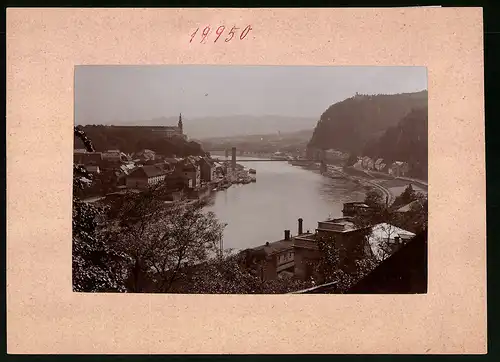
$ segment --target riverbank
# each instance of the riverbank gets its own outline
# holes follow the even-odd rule
[[[365,187],[377,190],[382,193],[385,200],[387,200],[388,204],[389,205],[393,203],[397,195],[391,191],[392,190],[380,182],[387,179],[378,178],[362,170],[357,170],[353,168],[343,168],[339,166],[329,165],[327,167],[327,172],[322,174],[326,176],[332,178],[343,178],[348,179]]]

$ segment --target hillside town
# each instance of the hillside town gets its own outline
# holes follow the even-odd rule
[[[130,191],[139,192],[160,184],[167,188],[169,201],[176,201],[183,198],[192,199],[202,199],[214,191],[223,190],[234,184],[246,184],[256,181],[255,169],[248,169],[236,163],[234,155],[231,161],[215,159],[206,154],[205,156],[170,157],[146,149],[135,153],[127,154],[116,149],[103,151],[89,151],[85,149],[74,149],[74,164],[84,167],[86,171],[93,175],[94,183],[93,187],[87,189],[80,196],[89,201],[95,201],[109,196],[113,197]],[[165,138],[181,137],[187,139],[182,129],[182,115],[179,115],[179,127],[151,127],[154,132],[162,132]]]

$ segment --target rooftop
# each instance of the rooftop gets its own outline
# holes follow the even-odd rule
[[[353,206],[365,208],[369,208],[370,207],[366,204],[362,202],[348,202],[343,204],[345,205],[343,206]]]
[[[410,211],[412,206],[415,205],[417,205],[419,201],[417,200],[416,200],[412,202],[403,206],[396,210],[396,212],[398,212],[402,213]]]
[[[318,222],[318,230],[325,231],[347,232],[359,229],[354,223],[352,218],[344,217],[345,218],[340,218],[327,220]]]
[[[293,240],[281,240],[273,242],[267,243],[264,245],[259,246],[255,248],[252,248],[253,251],[263,251],[268,255],[272,255],[288,249],[293,248],[294,243]]]
[[[400,238],[401,242],[405,242],[415,237],[415,234],[411,232],[387,223],[381,223],[372,227],[372,231],[370,236],[368,240],[373,254],[378,260],[382,260],[384,256],[386,248],[387,243],[391,244],[396,245],[396,238]]]
[[[306,234],[308,235],[303,235],[295,237],[294,238],[294,247],[305,249],[317,250],[318,249],[318,245],[315,239],[314,234]]]
[[[144,176],[148,178],[165,175],[167,174],[167,171],[157,166],[153,165],[147,165],[139,168],[134,171],[130,174],[130,176],[139,177],[144,177]]]

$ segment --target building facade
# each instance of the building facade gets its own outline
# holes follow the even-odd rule
[[[195,161],[187,160],[182,163],[176,164],[176,173],[184,176],[188,178],[189,182],[190,188],[196,189],[200,187],[201,183],[201,172],[200,167]]]
[[[213,162],[209,159],[206,157],[201,158],[201,159],[199,163],[201,175],[201,181],[204,182],[213,182],[216,177],[216,168],[214,162]]]
[[[407,176],[409,170],[409,166],[407,162],[396,161],[390,166],[389,170],[389,174],[390,174],[395,177],[402,177]]]
[[[126,179],[126,184],[127,188],[138,189],[146,189],[151,186],[155,185],[159,183],[164,182],[165,178],[168,173],[169,172],[164,169],[154,165],[147,165],[138,168],[128,175]]]
[[[180,114],[177,126],[167,126],[151,127],[153,132],[161,134],[163,137],[168,138],[181,137],[185,139],[187,138],[184,134],[183,123],[182,118],[182,114]]]

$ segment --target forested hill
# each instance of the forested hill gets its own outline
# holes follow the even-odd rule
[[[387,163],[395,161],[403,161],[408,162],[410,169],[410,176],[418,178],[427,179],[428,157],[428,107],[423,107],[418,109],[414,109],[401,120],[396,126],[388,128],[384,134],[379,138],[368,143],[362,154],[374,158],[383,158]]]
[[[167,139],[146,128],[134,127],[129,128],[97,125],[87,125],[82,127],[86,134],[93,142],[96,151],[100,152],[112,149],[118,149],[125,153],[129,153],[138,152],[145,149],[149,149],[168,157],[175,155],[181,157],[192,155],[203,155],[204,151],[199,143],[178,138]],[[74,149],[84,148],[80,140],[75,138]]]
[[[427,107],[427,91],[390,95],[357,95],[332,105],[320,117],[308,146],[312,148],[323,149],[335,149],[352,153],[361,154],[367,143],[379,138],[388,128],[394,126],[413,109]]]

